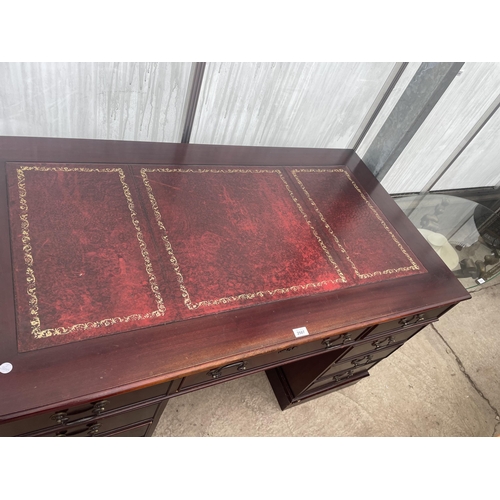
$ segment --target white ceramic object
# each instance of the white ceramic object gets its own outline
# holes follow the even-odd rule
[[[445,236],[439,233],[437,233],[424,229],[418,229],[419,231],[429,243],[431,246],[445,263],[450,270],[454,269],[458,266],[459,262],[459,257],[457,253],[449,243]]]

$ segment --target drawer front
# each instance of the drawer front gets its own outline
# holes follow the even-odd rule
[[[309,395],[319,392],[336,389],[341,387],[345,387],[358,380],[368,375],[368,370],[377,363],[372,363],[371,365],[350,369],[347,371],[326,377],[313,383],[308,389],[301,394],[300,398],[301,400]]]
[[[379,351],[392,345],[407,341],[426,325],[419,325],[419,326],[403,328],[395,331],[383,332],[378,336],[371,336],[364,341],[356,344],[343,355],[337,362],[339,362],[368,353],[372,351]]]
[[[343,360],[333,364],[329,369],[324,372],[318,380],[322,380],[338,374],[352,370],[355,372],[362,370],[367,370],[371,368],[379,361],[387,357],[403,345],[402,343],[387,347],[377,351],[372,351],[366,354],[361,354],[358,356],[353,358],[351,357],[347,360]]]
[[[435,321],[443,312],[447,310],[450,306],[445,306],[447,307],[438,308],[426,311],[413,315],[408,316],[389,322],[379,324],[365,336],[368,337],[377,336],[385,332],[431,321]]]
[[[340,335],[333,336],[328,338],[279,350],[247,359],[229,363],[208,371],[186,377],[182,381],[176,392],[179,392],[195,386],[210,383],[240,375],[248,371],[262,369],[269,366],[304,357],[312,353],[319,353],[323,351],[342,348],[352,343],[362,335],[366,331],[366,327],[355,331]]]
[[[112,417],[92,421],[85,424],[72,426],[39,434],[44,437],[91,437],[95,436],[125,427],[129,427],[133,424],[143,424],[151,422],[159,405],[151,405],[135,410],[121,413]]]
[[[137,424],[130,426],[121,427],[110,432],[100,436],[102,437],[145,437],[152,422],[152,420],[148,421],[143,423]],[[99,437],[100,435],[98,434],[95,436]]]
[[[35,416],[10,422],[6,424],[0,425],[0,436],[14,436],[57,426],[64,425],[69,426],[73,424],[76,426],[81,419],[89,419],[94,416],[98,417],[106,412],[120,408],[124,406],[164,395],[166,394],[172,382],[165,383],[153,386],[143,389],[104,399],[62,410],[53,412],[48,412]]]

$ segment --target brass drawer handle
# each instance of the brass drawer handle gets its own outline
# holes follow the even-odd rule
[[[297,346],[293,346],[291,347],[285,348],[279,351],[278,350],[278,354],[284,353],[285,352],[289,352],[293,351],[296,347]]]
[[[355,367],[362,366],[369,364],[372,362],[372,356],[370,355],[365,356],[365,357],[353,360],[351,362]]]
[[[98,423],[97,423],[88,428],[87,435],[92,436],[96,435],[99,431],[100,428],[102,424]]]
[[[408,317],[403,318],[399,320],[399,324],[403,325],[401,326],[406,326],[411,324],[415,324],[425,319],[424,313],[421,313]]]
[[[349,333],[345,333],[347,334],[344,334],[339,337],[335,337],[333,341],[331,338],[324,339],[322,342],[325,346],[326,350],[340,345],[344,345],[350,342],[352,342],[351,334]],[[338,342],[339,339],[342,339],[342,342]]]
[[[348,379],[353,376],[354,373],[352,369],[349,370],[349,371],[341,375],[336,375],[333,377],[333,381],[336,382],[337,382]]]
[[[66,411],[60,411],[50,416],[51,420],[55,420],[58,425],[66,424],[67,421],[68,423],[69,417]]]
[[[393,336],[389,336],[383,340],[380,340],[372,342],[372,345],[376,347],[375,348],[376,350],[381,349],[390,345],[396,342]],[[385,342],[385,346],[384,344]]]
[[[102,400],[95,403],[94,403],[93,407],[92,412],[94,415],[98,415],[102,413],[106,409],[106,405],[110,402],[107,400]]]
[[[96,423],[91,425],[87,428],[81,431],[71,434],[67,434],[66,430],[60,432],[55,436],[58,437],[75,437],[84,434],[91,436],[98,434],[99,430],[102,425],[101,423]]]
[[[94,417],[85,417],[69,422],[70,417],[66,411],[61,411],[54,414],[50,417],[53,421],[54,419],[58,425],[73,425],[80,422],[84,422],[90,418]],[[110,402],[107,400],[102,400],[93,404],[91,411],[93,415],[99,415],[105,411],[106,405]],[[87,409],[72,415],[77,415],[80,413],[84,413],[88,411]]]
[[[246,362],[244,361],[240,361],[238,362],[232,363],[209,371],[208,374],[210,374],[214,380],[215,379],[220,378],[222,375],[222,371],[228,369],[233,368],[237,368],[237,371],[242,371],[246,370]]]

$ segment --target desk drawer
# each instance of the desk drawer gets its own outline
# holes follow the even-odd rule
[[[350,369],[340,373],[323,378],[317,381],[299,396],[301,401],[309,396],[319,392],[322,394],[326,391],[346,387],[351,384],[368,375],[368,370],[377,363],[372,363],[372,364],[360,367]]]
[[[57,411],[48,412],[31,417],[17,420],[1,425],[0,426],[0,436],[15,436],[42,430],[44,429],[62,425],[68,426],[75,425],[82,419],[89,419],[93,416],[97,418],[107,412],[132,404],[154,398],[166,394],[172,382],[162,384],[104,399],[98,400],[85,404]]]
[[[104,433],[109,433],[114,430],[118,431],[125,426],[129,427],[133,424],[143,424],[151,422],[159,405],[158,404],[144,407],[136,410],[120,413],[112,417],[95,420],[88,422],[84,424],[61,428],[54,430],[48,431],[42,434],[36,434],[45,437],[88,437],[97,436]]]
[[[423,328],[424,324],[418,326],[402,328],[398,330],[386,332],[382,332],[377,336],[371,336],[363,342],[357,343],[343,355],[339,359],[336,363],[374,351],[379,351],[394,344],[396,344],[407,341]]]
[[[105,434],[96,434],[96,437],[142,437],[146,436],[149,428],[153,421],[149,419],[148,421],[121,427]]]
[[[417,314],[408,316],[389,322],[379,324],[368,333],[365,337],[370,337],[382,334],[382,333],[410,326],[433,321],[436,321],[439,316],[447,310],[450,306],[430,310]]]
[[[354,331],[303,344],[282,349],[247,359],[225,364],[211,370],[190,376],[184,378],[176,392],[179,392],[198,385],[213,383],[219,380],[226,379],[240,375],[249,371],[256,371],[270,366],[305,357],[314,353],[318,354],[325,351],[343,348],[352,343],[362,335],[366,331],[366,327]]]
[[[318,382],[327,379],[329,381],[333,376],[351,370],[355,373],[364,370],[368,370],[381,360],[387,357],[404,344],[400,343],[379,350],[366,353],[362,353],[354,357],[349,357],[349,359],[340,361],[334,364],[319,377]]]

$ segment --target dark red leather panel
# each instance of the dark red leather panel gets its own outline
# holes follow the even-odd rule
[[[291,173],[302,191],[303,197],[319,218],[323,227],[329,235],[329,242],[338,252],[340,265],[348,277],[361,284],[425,272],[425,269],[366,193],[347,169],[338,167],[330,169],[293,169]]]
[[[317,171],[254,168],[150,167],[116,165],[8,164],[9,196],[19,351],[26,351],[268,302],[330,291],[362,283],[426,272],[397,234],[345,170]]]
[[[90,168],[73,165],[20,166],[13,168],[8,165],[9,195],[19,350],[28,350],[136,328],[160,322],[165,308],[158,286],[159,273],[150,259],[156,254],[146,227],[146,220],[133,194],[123,168],[94,166]]]

